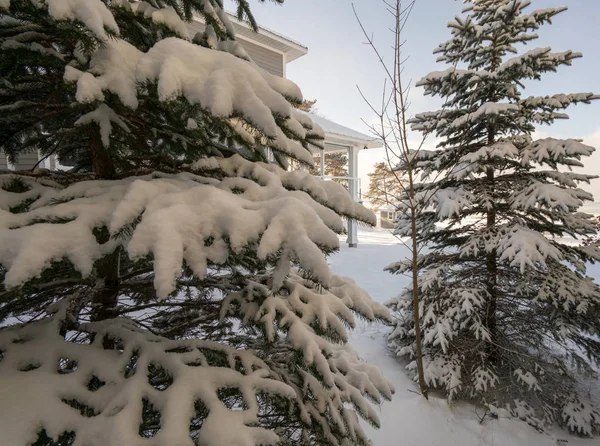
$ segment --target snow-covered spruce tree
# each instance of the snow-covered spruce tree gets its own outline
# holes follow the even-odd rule
[[[324,256],[337,249],[342,216],[373,224],[375,216],[352,200],[340,185],[282,169],[289,160],[312,164],[312,148],[319,149],[322,131],[291,105],[303,101],[297,85],[259,70],[238,43],[220,0],[159,0],[139,3],[125,0],[0,0],[0,148],[14,159],[27,150],[37,150],[76,167],[68,171],[0,172],[0,405],[0,431],[3,445],[166,445],[245,446],[281,444],[320,445],[367,445],[358,417],[379,425],[370,402],[390,398],[393,389],[377,370],[363,363],[345,341],[356,316],[372,320],[390,320],[388,310],[375,302],[350,279],[331,275]],[[194,14],[203,17],[207,27],[203,34],[189,37],[184,21]],[[265,164],[267,148],[274,152],[277,164]],[[249,18],[246,1],[240,1],[239,16]]]
[[[427,94],[444,98],[444,109],[416,115],[412,120],[413,129],[444,138],[436,151],[420,152],[415,164],[423,179],[416,199],[430,206],[420,206],[418,225],[420,240],[429,250],[419,259],[419,293],[426,380],[430,387],[443,389],[450,398],[471,398],[487,404],[492,414],[509,413],[539,427],[553,421],[583,435],[592,435],[600,426],[600,415],[580,390],[577,380],[580,373],[591,373],[600,358],[600,289],[586,273],[586,263],[600,259],[600,251],[596,246],[573,245],[563,240],[570,236],[582,242],[596,230],[591,217],[576,210],[593,197],[577,185],[594,177],[572,172],[570,168],[584,165],[583,159],[595,150],[576,140],[531,139],[536,126],[568,116],[562,111],[572,104],[587,103],[599,97],[591,93],[530,97],[523,96],[524,83],[569,64],[582,55],[571,51],[557,53],[542,47],[518,55],[518,46],[536,39],[535,31],[567,8],[526,11],[529,0],[476,0],[465,8],[466,17],[458,17],[450,25],[452,38],[437,49],[438,60],[453,65],[448,70],[429,74],[418,83]],[[390,339],[398,355],[414,358],[415,336],[411,312],[411,289],[389,303],[390,308],[398,311],[398,321]],[[397,231],[403,235],[410,235],[410,219],[400,219]],[[388,268],[394,273],[410,270],[411,264],[398,263]]]

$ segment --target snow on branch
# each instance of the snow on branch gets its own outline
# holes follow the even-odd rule
[[[507,114],[511,112],[515,112],[519,110],[519,108],[517,104],[488,102],[482,105],[473,112],[471,113],[467,113],[451,122],[449,126],[452,129],[460,128],[467,124],[476,122],[484,117],[495,116],[503,114]]]
[[[89,304],[94,291],[75,295],[47,312],[55,315],[23,326],[15,325],[0,332],[0,374],[10,390],[26,386],[17,393],[5,394],[1,403],[27,413],[11,433],[11,444],[34,442],[42,427],[52,439],[67,431],[75,431],[77,444],[141,444],[141,436],[153,439],[148,444],[193,444],[193,440],[211,446],[278,444],[280,432],[262,419],[276,397],[286,400],[284,408],[276,402],[279,411],[298,410],[303,424],[292,429],[309,432],[316,423],[331,444],[342,446],[337,430],[353,444],[368,444],[356,413],[374,425],[380,425],[377,413],[368,402],[389,399],[395,390],[376,368],[363,364],[356,353],[344,344],[357,316],[372,321],[392,321],[389,312],[349,279],[331,275],[322,251],[335,249],[339,242],[335,232],[344,229],[329,200],[336,200],[347,213],[373,217],[365,210],[350,207],[351,197],[332,195],[319,179],[293,175],[269,164],[253,163],[237,156],[202,160],[190,167],[195,173],[164,174],[159,173],[113,181],[83,181],[63,187],[49,181],[11,175],[0,176],[0,264],[6,271],[5,286],[17,286],[41,274],[55,260],[69,260],[83,276],[93,273],[96,261],[113,252],[120,244],[132,257],[152,255],[157,296],[172,298],[175,279],[182,274],[183,261],[198,276],[236,262],[236,254],[264,259],[265,272],[240,276],[239,284],[225,290],[220,305],[222,322],[235,321],[251,330],[257,329],[266,334],[243,349],[234,349],[220,343],[197,340],[172,341],[153,335],[130,320],[116,319],[81,325],[76,310]],[[96,239],[96,229],[108,229],[112,237],[108,242]],[[240,399],[234,406],[220,395],[234,390]],[[0,431],[18,421],[12,416],[0,419]],[[267,355],[262,360],[251,349],[281,352],[274,356]],[[40,403],[28,411],[30,396]]]
[[[142,15],[147,18],[151,18],[154,23],[165,25],[182,38],[188,40],[190,39],[188,26],[182,21],[177,12],[172,6],[158,9],[153,7],[148,2],[140,1],[142,2],[130,3],[125,3],[135,12]]]
[[[580,161],[581,157],[589,156],[596,150],[592,147],[584,144],[580,141],[573,139],[565,139],[545,138],[533,142],[530,146],[525,149],[520,162],[525,165],[531,162],[536,162],[540,164],[548,163],[552,164],[559,163],[573,166],[584,167]]]
[[[428,95],[438,94],[446,88],[455,87],[452,83],[466,84],[472,81],[473,78],[480,80],[493,77],[496,75],[485,70],[459,69],[452,67],[442,71],[435,71],[428,74],[416,83],[416,87],[425,87],[425,94]]]
[[[290,102],[302,102],[302,94],[297,85],[290,81],[271,74],[260,68],[246,57],[236,57],[240,52],[236,41],[218,41],[213,43],[220,52],[197,45],[183,39],[171,37],[159,41],[145,53],[120,38],[103,38],[102,44],[88,58],[81,57],[65,66],[64,81],[76,83],[76,100],[82,104],[105,100],[105,92],[114,93],[123,105],[131,109],[137,109],[141,98],[147,94],[148,84],[154,84],[157,88],[159,99],[165,102],[181,98],[193,105],[198,105],[204,110],[219,118],[240,120],[250,127],[256,137],[262,137],[261,144],[305,164],[314,163],[308,144],[321,148],[322,131],[307,118],[296,113]],[[134,4],[133,11],[173,28],[180,36],[187,27],[172,7],[157,9],[144,1]],[[233,126],[231,130],[247,141],[249,133],[240,126]],[[112,19],[111,13],[100,0],[95,0],[85,7],[98,3]],[[114,7],[129,7],[129,2],[117,2]],[[82,14],[76,5],[82,2],[71,0],[74,8]]]
[[[561,251],[542,234],[538,232],[522,226],[515,225],[504,231],[500,231],[496,244],[498,252],[500,252],[499,261],[508,261],[511,266],[517,266],[523,274],[527,266],[533,268],[537,265],[546,266],[546,260],[551,259],[558,261],[563,258]]]
[[[449,177],[461,180],[469,176],[474,172],[481,172],[487,168],[486,163],[493,161],[514,159],[518,158],[520,152],[514,144],[510,141],[499,141],[491,145],[484,146],[473,152],[462,156],[455,167],[449,172]]]
[[[228,446],[234,444],[242,446],[275,445],[279,437],[273,432],[260,427],[250,427],[258,421],[259,411],[258,394],[262,392],[291,399],[297,395],[292,387],[272,378],[272,370],[250,351],[237,350],[212,342],[197,340],[170,340],[152,335],[129,320],[117,319],[72,327],[81,336],[89,338],[87,343],[69,342],[61,333],[69,318],[64,303],[53,317],[0,332],[0,348],[4,354],[0,367],[4,388],[14,392],[3,392],[2,406],[11,409],[3,412],[0,423],[4,441],[16,445],[33,443],[42,427],[54,439],[66,431],[76,431],[76,444],[101,444],[109,446],[142,444],[140,435],[149,406],[160,410],[157,422],[159,428],[151,444],[194,444],[190,436],[190,421],[198,416],[197,407],[204,407],[208,414],[204,413],[198,441],[208,446]],[[243,397],[245,411],[229,407],[219,397],[219,390],[235,387]],[[115,345],[115,349],[106,349],[106,340]],[[223,359],[215,363],[215,357]]]
[[[0,216],[1,228],[5,223],[6,219],[10,218],[9,213],[12,208],[16,208],[24,202],[37,199],[46,194],[62,188],[59,184],[53,181],[46,179],[35,179],[28,177],[23,177],[16,175],[0,175]],[[19,189],[19,191],[13,191],[10,189]]]
[[[437,190],[431,197],[431,205],[435,207],[437,216],[440,220],[448,219],[461,214],[463,210],[472,206],[475,200],[474,196],[462,187],[450,187]]]
[[[583,402],[575,398],[574,398],[562,408],[560,416],[572,432],[576,432],[582,435],[589,436],[593,436],[593,426],[600,424],[600,412],[587,402]]]
[[[62,20],[79,21],[101,40],[108,40],[107,30],[115,34],[119,34],[119,28],[111,12],[102,0],[29,0],[36,6],[41,9],[47,7],[49,16],[53,19],[58,21]],[[0,3],[0,8],[9,9],[11,2],[10,0],[3,0]]]
[[[251,163],[239,157],[233,157],[220,160],[215,158],[200,160],[193,164],[192,168],[201,171],[220,170],[228,176],[250,178],[263,185],[270,185],[276,188],[280,185],[291,191],[302,191],[307,193],[313,201],[317,202],[339,214],[375,226],[376,220],[373,212],[351,199],[345,188],[336,182],[323,181],[302,170],[287,171],[273,165],[261,163]],[[343,232],[342,227],[338,226],[340,220],[336,217],[333,219],[328,217],[329,213],[318,209],[320,216],[335,231]],[[297,197],[303,197],[298,193]],[[304,121],[303,125],[307,125]]]
[[[133,109],[137,108],[138,104],[136,80],[135,75],[137,65],[143,53],[126,41],[119,39],[109,39],[104,46],[94,53],[89,63],[89,70],[85,72],[79,70],[72,66],[66,66],[64,80],[68,82],[77,82],[76,100],[82,103],[105,100],[103,91],[109,91],[117,95],[123,104]]]
[[[546,8],[534,10],[529,16],[524,16],[523,19],[525,21],[529,20],[529,18],[533,18],[538,24],[542,24],[546,22],[551,23],[552,17],[569,9],[567,6],[562,6],[555,8]]]
[[[375,302],[351,280],[336,276],[332,278],[333,286],[328,290],[311,288],[309,282],[299,275],[297,271],[291,271],[288,278],[282,283],[286,290],[285,298],[270,291],[260,284],[251,283],[243,291],[227,295],[222,305],[221,318],[241,312],[246,320],[263,328],[269,341],[273,342],[281,335],[277,330],[285,329],[288,342],[302,353],[305,365],[316,367],[326,386],[334,386],[337,379],[335,367],[331,367],[330,358],[338,349],[329,341],[347,343],[348,337],[345,325],[353,327],[355,323],[353,312],[371,321],[383,320],[390,321],[390,315],[385,307]],[[368,392],[379,402],[379,391],[382,391],[386,398],[391,398],[392,391],[386,384],[380,390]],[[323,335],[318,337],[315,333],[318,329]]]
[[[585,201],[593,201],[593,195],[579,188],[565,187],[536,181],[532,181],[528,186],[521,190],[515,191],[514,195],[511,200],[511,208],[521,210],[526,212],[537,207],[544,207],[552,210],[558,209],[565,213],[568,213],[581,207]]]
[[[555,71],[559,65],[571,65],[573,60],[582,57],[580,52],[567,51],[559,53],[552,53],[550,47],[544,48],[537,48],[509,59],[500,66],[495,73],[498,77],[519,78],[517,79],[527,78],[539,78],[539,74],[548,71]]]
[[[158,85],[159,100],[168,101],[182,95],[190,104],[199,104],[215,116],[227,118],[237,114],[258,129],[270,139],[269,145],[291,157],[311,165],[314,161],[310,152],[294,139],[288,138],[276,120],[276,115],[287,119],[286,125],[289,130],[303,128],[293,114],[291,105],[285,97],[290,97],[300,101],[302,96],[298,87],[289,80],[275,80],[271,77],[266,77],[256,70],[250,63],[227,53],[212,50],[175,38],[168,38],[159,42],[140,58],[136,72],[136,80],[141,83],[154,82]]]
[[[576,93],[574,94],[557,94],[552,96],[536,97],[529,97],[518,102],[521,110],[528,114],[532,120],[542,123],[551,123],[556,119],[568,119],[568,114],[558,112],[555,110],[563,110],[572,105],[583,103],[590,104],[592,100],[600,99],[600,96],[592,93]]]
[[[112,125],[113,123],[117,125],[126,132],[130,132],[127,125],[112,109],[102,102],[97,109],[80,117],[74,124],[76,126],[83,126],[92,123],[96,123],[99,127],[100,134],[102,143],[103,143],[104,147],[108,147],[110,143],[110,136],[112,132]]]
[[[7,268],[5,284],[11,288],[37,276],[55,260],[66,258],[84,275],[89,275],[95,261],[113,250],[117,244],[122,244],[133,258],[153,254],[155,262],[155,285],[159,295],[165,297],[173,291],[184,260],[200,278],[205,275],[208,265],[225,263],[230,255],[252,246],[259,259],[278,258],[282,266],[293,260],[321,283],[329,285],[330,273],[321,248],[332,250],[339,248],[337,233],[343,230],[342,222],[333,210],[339,209],[352,218],[373,222],[373,214],[353,202],[347,194],[332,193],[328,183],[305,177],[302,182],[294,181],[292,174],[273,166],[248,162],[237,156],[227,159],[209,159],[195,164],[194,169],[218,168],[229,175],[220,180],[185,173],[170,175],[157,173],[150,175],[106,182],[93,181],[79,182],[64,189],[42,188],[26,212],[15,214],[4,211],[0,214],[0,263]],[[110,243],[100,244],[93,233],[94,228],[108,227],[113,237]],[[14,193],[0,190],[0,202],[5,207],[21,204]],[[115,237],[141,217],[130,238]],[[287,178],[286,185],[289,189],[304,188],[323,203],[319,203],[307,193],[283,188],[282,178]],[[36,195],[29,191],[21,195],[21,203]],[[61,224],[50,223],[61,220]]]

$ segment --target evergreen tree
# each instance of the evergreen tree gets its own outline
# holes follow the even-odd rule
[[[317,101],[316,99],[312,100],[304,100],[299,104],[295,107],[303,111],[308,112],[313,112],[315,109],[315,105]]]
[[[391,315],[351,281],[331,274],[325,256],[339,248],[337,233],[343,232],[342,216],[374,225],[374,215],[356,203],[336,183],[319,181],[305,172],[286,172],[289,159],[310,166],[313,150],[321,150],[323,133],[308,117],[292,108],[303,100],[297,85],[259,70],[239,44],[220,0],[69,0],[0,0],[0,107],[0,147],[13,159],[31,148],[76,166],[67,172],[0,172],[0,430],[3,443],[14,445],[192,445],[216,446],[369,444],[357,417],[378,426],[378,417],[369,402],[390,398],[394,390],[376,369],[360,362],[355,352],[345,345],[356,317],[388,321]],[[189,37],[186,23],[195,13],[205,18],[206,32]],[[239,0],[238,16],[257,26],[245,0]],[[267,164],[267,148],[275,155],[275,163]]]
[[[398,202],[406,185],[406,181],[402,176],[402,172],[393,172],[385,161],[374,164],[374,170],[368,174],[369,178],[369,187],[367,192],[364,196],[370,203],[373,207],[384,206],[390,204],[394,204]]]
[[[592,435],[600,426],[600,413],[590,405],[578,383],[579,373],[590,374],[600,358],[600,289],[586,273],[586,263],[600,260],[600,250],[595,246],[585,246],[584,240],[597,230],[591,217],[576,210],[593,196],[577,186],[594,177],[571,172],[570,167],[581,166],[594,149],[574,139],[531,139],[536,126],[567,117],[564,111],[569,105],[588,102],[599,97],[591,93],[528,97],[523,94],[525,81],[540,80],[543,74],[570,64],[582,54],[569,51],[558,53],[542,47],[518,55],[518,46],[537,39],[536,30],[567,8],[552,8],[527,12],[529,0],[471,0],[463,13],[450,24],[452,38],[436,50],[440,61],[454,66],[444,71],[431,73],[418,83],[428,95],[439,96],[445,101],[443,110],[418,114],[412,120],[413,129],[443,138],[437,150],[419,153],[413,162],[424,180],[416,195],[421,204],[417,228],[421,241],[429,250],[419,258],[419,296],[426,381],[430,387],[444,389],[449,398],[473,398],[485,403],[494,415],[509,413],[539,427],[554,421],[582,435]],[[414,358],[415,338],[410,299],[413,290],[406,290],[404,295],[392,300],[388,306],[400,312],[391,340],[398,354]],[[397,233],[410,236],[410,219],[400,219]],[[413,265],[401,262],[388,268],[393,274],[410,270]],[[581,242],[575,245],[563,241],[567,235]]]

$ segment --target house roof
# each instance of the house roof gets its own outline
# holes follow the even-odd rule
[[[259,31],[255,32],[248,22],[238,20],[235,14],[227,12],[228,17],[233,25],[236,35],[243,40],[247,40],[281,54],[285,54],[285,63],[288,63],[308,53],[308,48],[300,43],[285,36],[262,26],[259,26]],[[194,16],[194,20],[204,24],[204,18],[200,16]]]
[[[364,146],[367,148],[374,148],[383,146],[381,140],[364,134],[312,113],[306,113],[309,115],[313,122],[320,126],[326,134],[326,141],[331,138]]]
[[[383,205],[374,207],[375,210],[380,211],[389,211],[394,212],[398,210],[397,206],[388,203]]]
[[[259,32],[255,32],[247,22],[243,21],[239,21],[235,15],[228,12],[227,13],[235,29],[237,36],[248,39],[254,42],[267,47],[273,49],[286,55],[285,62],[288,63],[308,53],[308,48],[300,43],[289,38],[281,34],[259,25]]]

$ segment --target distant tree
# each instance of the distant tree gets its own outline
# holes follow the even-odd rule
[[[389,163],[385,162],[379,162],[374,165],[374,170],[368,174],[370,180],[368,190],[364,196],[374,207],[397,203],[400,199],[407,182],[401,172],[393,172],[390,168]]]
[[[304,99],[301,103],[296,105],[296,108],[303,111],[308,112],[313,112],[315,108],[315,105],[317,101],[316,99],[312,100],[308,100]]]
[[[331,153],[325,154],[325,174],[331,176],[339,177],[343,177],[348,175],[348,158],[345,152],[335,152]]]
[[[325,170],[324,174],[327,176],[342,177],[348,177],[348,158],[345,152],[334,152],[332,153],[325,153]],[[315,163],[309,170],[312,175],[321,175],[320,166],[320,154],[315,156]],[[347,187],[348,180],[338,178],[333,180]]]

